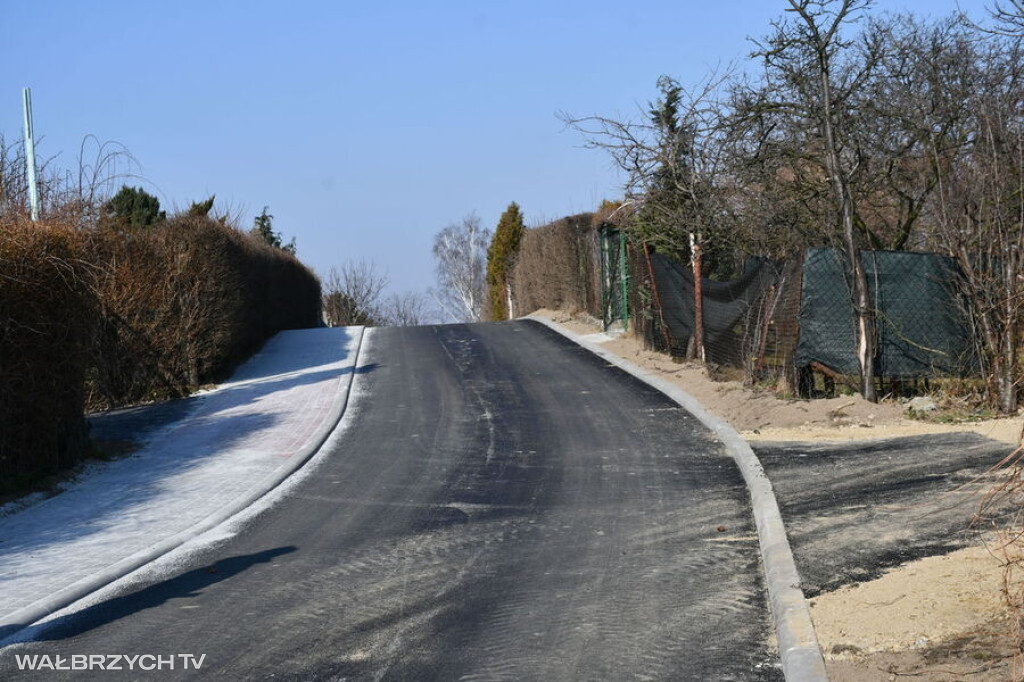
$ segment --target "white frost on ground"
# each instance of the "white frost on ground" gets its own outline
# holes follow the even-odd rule
[[[307,478],[314,474],[331,452],[335,450],[352,419],[359,413],[361,392],[358,379],[354,377],[351,384],[348,402],[343,419],[314,457],[276,488],[235,516],[133,572],[62,609],[33,625],[18,632],[1,642],[0,661],[22,650],[19,645],[32,641],[50,628],[78,612],[106,601],[126,594],[139,587],[179,572],[189,567],[196,557],[213,549],[237,535],[252,521],[286,497]],[[373,331],[368,328],[363,337],[360,359],[367,358]],[[361,359],[360,366],[366,366],[369,362]]]
[[[77,482],[58,495],[0,519],[0,614],[12,613],[194,525],[241,496],[302,450],[331,413],[331,406],[350,389],[357,354],[352,329],[313,329],[282,332],[266,343],[263,349],[237,370],[229,382],[203,395],[197,408],[188,417],[167,427],[130,458],[112,462]]]

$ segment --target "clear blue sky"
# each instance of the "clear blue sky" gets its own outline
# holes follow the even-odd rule
[[[519,202],[530,224],[596,208],[601,199],[619,197],[619,178],[601,153],[583,150],[579,136],[564,129],[555,112],[628,116],[656,95],[655,82],[662,73],[692,84],[717,65],[743,58],[752,48],[746,38],[765,35],[769,20],[782,14],[784,0],[693,0],[457,2],[201,1],[33,0],[5,3],[0,26],[0,131],[11,143],[21,138],[21,87],[32,87],[40,156],[60,155],[58,164],[73,166],[84,135],[121,142],[138,158],[147,187],[170,209],[216,193],[219,206],[243,211],[245,226],[267,204],[285,238],[296,237],[299,256],[320,273],[348,259],[366,258],[389,270],[394,290],[423,289],[433,284],[432,235],[473,210],[492,228],[509,201]],[[943,16],[957,8],[955,0],[882,0],[875,11],[908,9]],[[984,17],[983,0],[960,0],[960,7],[976,18]]]

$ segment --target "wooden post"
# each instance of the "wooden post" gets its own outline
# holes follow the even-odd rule
[[[700,243],[700,236],[690,232],[691,257],[694,281],[694,355],[702,363],[706,362],[706,357],[704,343],[702,266],[702,251]]]

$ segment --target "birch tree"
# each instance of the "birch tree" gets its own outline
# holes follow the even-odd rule
[[[459,223],[447,226],[435,235],[433,250],[436,267],[437,287],[433,292],[434,297],[444,313],[452,319],[462,322],[475,322],[483,319],[487,297],[486,280],[487,252],[491,239],[491,231],[481,226],[480,218],[471,213]]]

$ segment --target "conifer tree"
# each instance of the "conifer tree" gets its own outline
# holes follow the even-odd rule
[[[213,206],[215,199],[215,195],[212,195],[204,201],[197,202],[193,202],[190,206],[187,213],[190,216],[204,217],[208,215]]]
[[[260,215],[255,217],[253,227],[250,231],[250,234],[272,247],[294,254],[296,250],[295,241],[294,237],[288,244],[283,243],[280,233],[276,232],[273,228],[273,216],[267,212],[269,207],[265,206]]]
[[[141,188],[125,186],[104,205],[107,219],[111,220],[120,227],[126,229],[141,229],[150,227],[166,219],[166,213],[160,210],[160,204],[158,199]]]
[[[518,253],[524,230],[523,218],[519,206],[513,201],[500,218],[487,254],[487,279],[491,320],[508,320],[515,312],[511,310],[510,277],[511,271]]]

